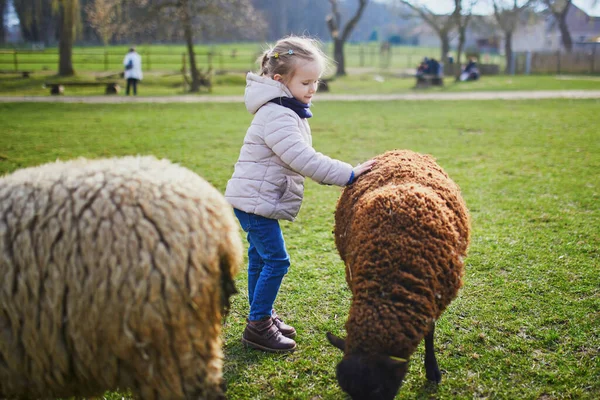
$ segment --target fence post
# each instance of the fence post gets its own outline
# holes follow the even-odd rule
[[[591,64],[591,74],[594,74],[595,72],[595,64],[596,52],[597,44],[594,44],[593,47],[592,51]]]
[[[14,50],[13,56],[14,64],[15,71],[19,70],[18,69],[18,63],[17,50]]]
[[[532,55],[531,51],[527,51],[526,53],[525,68],[525,75],[530,75],[531,71],[531,63]]]
[[[363,45],[360,45],[359,48],[359,63],[360,67],[364,67],[364,50]]]
[[[387,66],[388,68],[392,66],[394,57],[392,52],[393,46],[390,44],[388,52],[388,64]]]
[[[182,85],[184,92],[187,90],[186,65],[186,53],[182,53],[182,69],[181,67],[182,76],[183,80]]]
[[[557,52],[557,74],[560,74],[561,68],[560,51],[559,49]]]
[[[511,61],[510,59],[509,74],[511,75],[515,75],[516,71],[516,58],[517,54],[514,52],[512,52]]]
[[[375,58],[376,56],[375,48],[371,47],[371,60],[370,64],[371,66],[375,66],[376,64]]]

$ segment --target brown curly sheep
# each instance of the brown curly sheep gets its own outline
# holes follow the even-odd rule
[[[426,378],[439,383],[441,376],[434,353],[433,340],[435,322],[454,298],[462,284],[464,263],[470,239],[470,218],[459,189],[432,157],[405,150],[394,150],[375,157],[377,162],[371,171],[346,188],[339,199],[335,216],[335,242],[340,255],[346,266],[346,280],[352,292],[352,302],[346,326],[347,336],[345,340],[328,333],[329,342],[346,353],[337,368],[337,377],[341,387],[355,399],[393,399],[402,383],[408,367],[408,360],[424,337]]]
[[[223,399],[221,331],[222,318],[235,288],[233,280],[241,262],[242,244],[232,209],[217,190],[190,170],[152,157],[125,157],[105,160],[60,162],[24,169],[0,178],[0,384],[0,398],[44,398],[97,396],[108,390],[131,390],[135,397],[145,399]]]

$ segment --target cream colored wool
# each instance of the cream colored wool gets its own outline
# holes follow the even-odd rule
[[[0,178],[0,382],[0,398],[44,398],[99,395],[108,390],[131,390],[135,397],[146,399],[222,399],[222,343],[220,337],[223,312],[234,289],[233,280],[241,262],[242,246],[237,224],[230,206],[219,192],[203,179],[186,168],[151,157],[125,157],[90,161],[83,159],[67,162],[58,162],[21,170]]]

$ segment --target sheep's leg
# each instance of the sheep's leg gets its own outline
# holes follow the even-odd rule
[[[432,324],[430,331],[425,338],[425,362],[426,378],[430,381],[438,383],[441,381],[441,375],[435,355],[434,342],[434,336],[435,324]]]

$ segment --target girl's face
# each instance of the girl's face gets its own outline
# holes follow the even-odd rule
[[[276,73],[273,77],[274,80],[279,81],[285,84],[292,94],[294,98],[305,104],[309,104],[314,94],[316,93],[319,79],[321,75],[321,65],[315,61],[301,61],[297,68],[295,70],[291,79],[285,79],[285,77]]]

